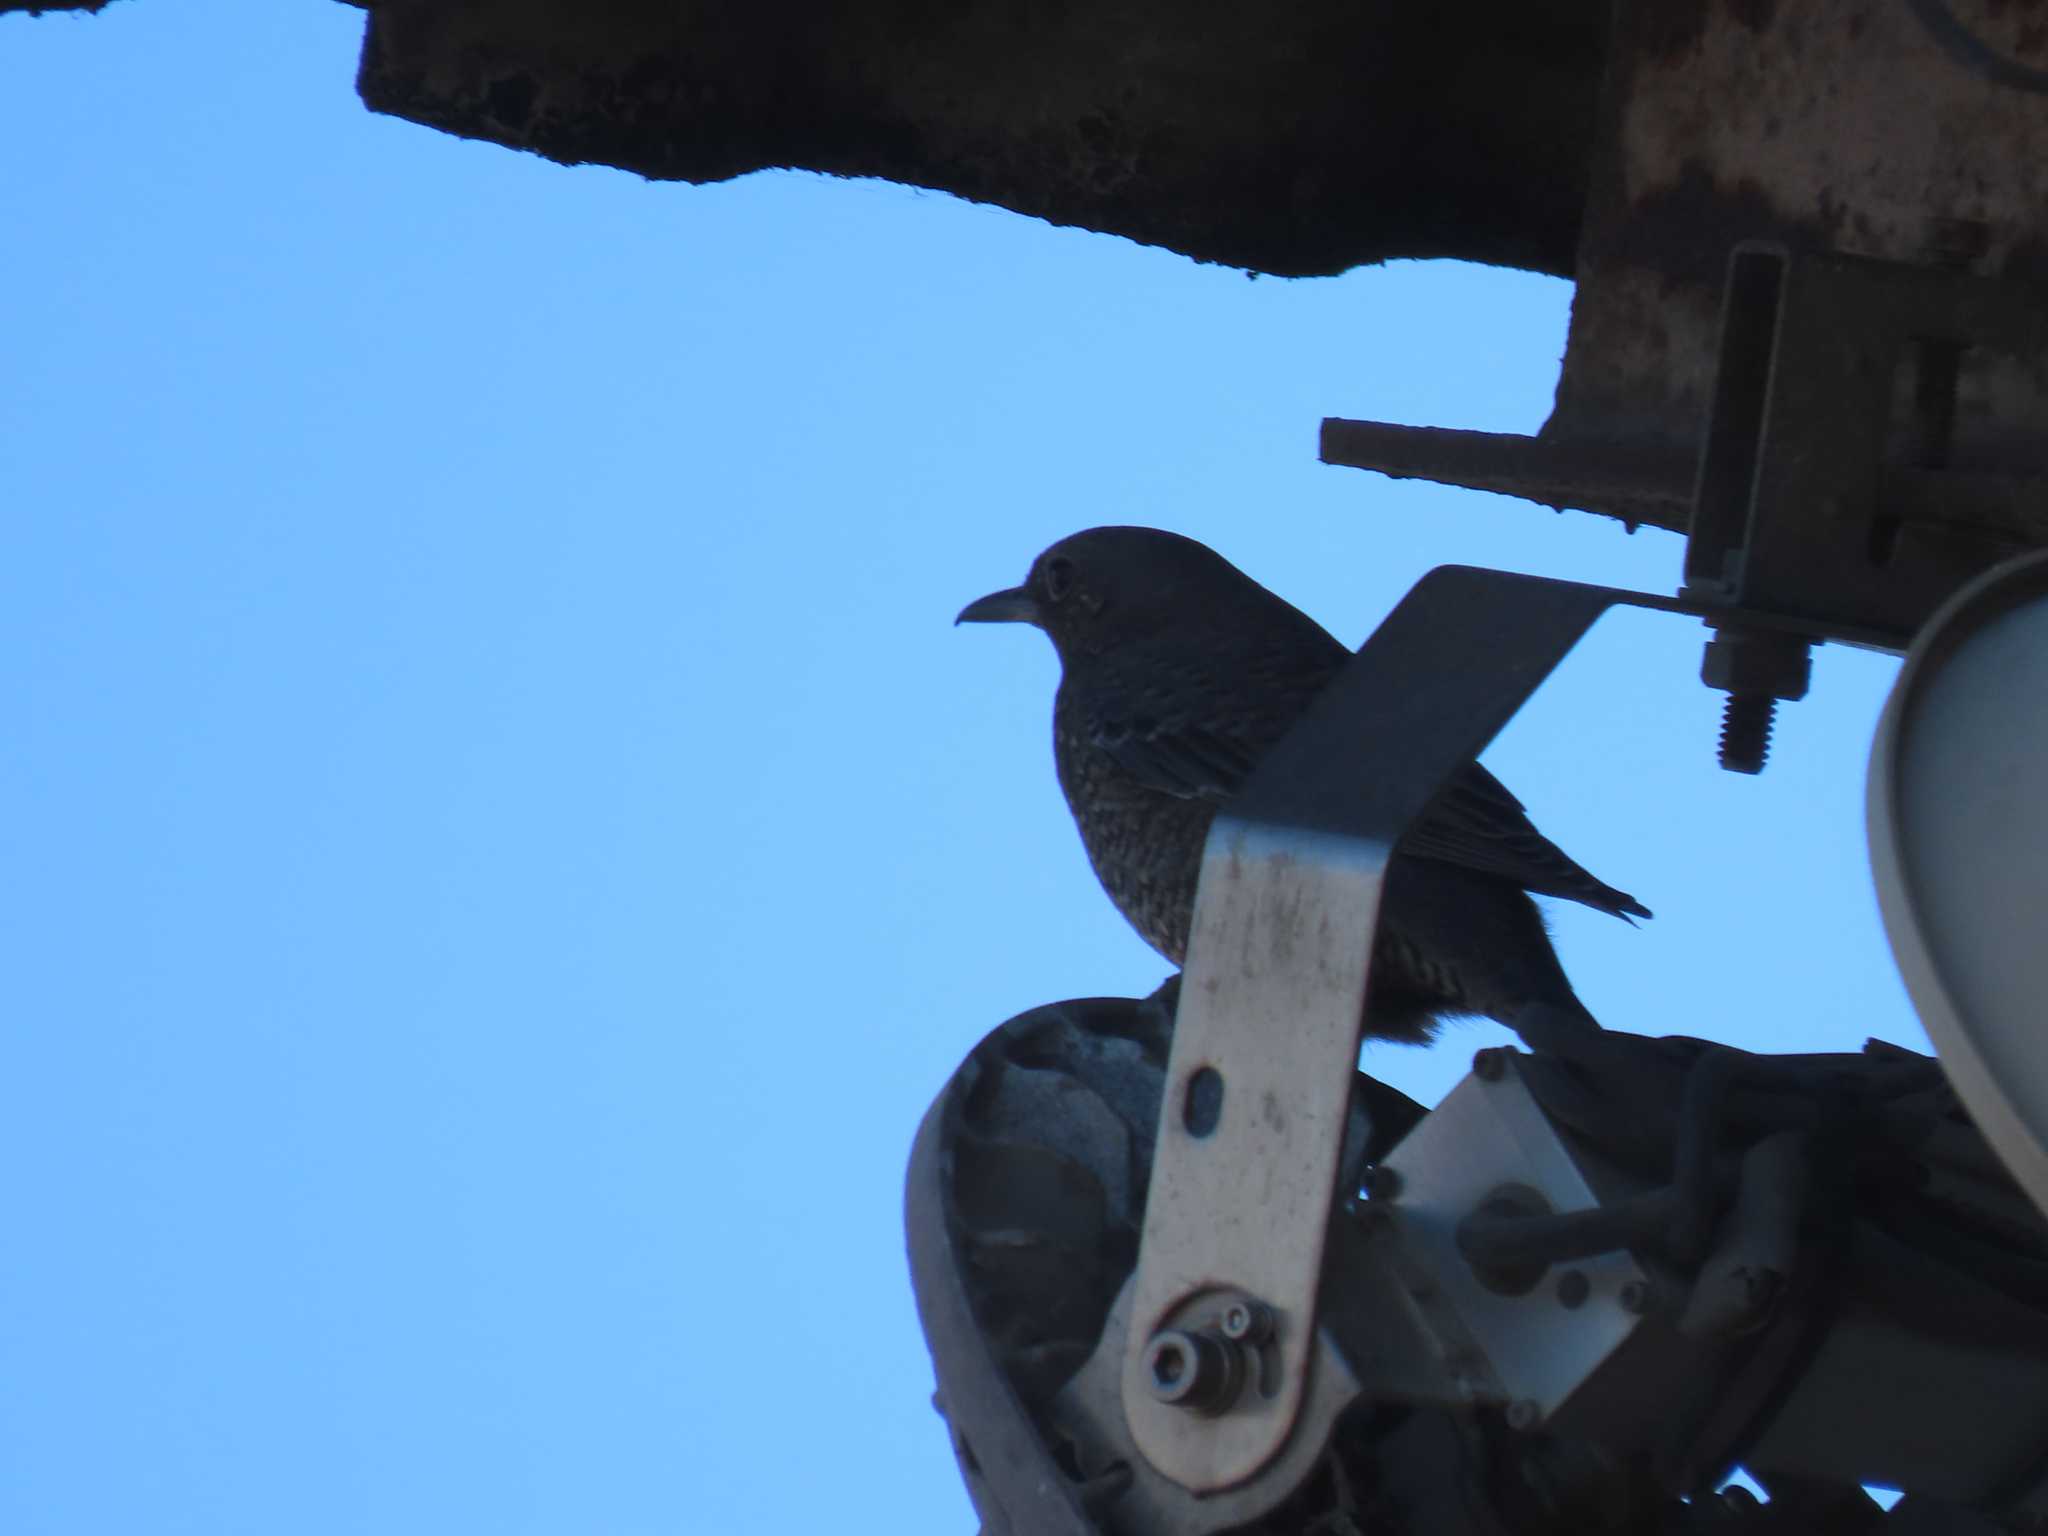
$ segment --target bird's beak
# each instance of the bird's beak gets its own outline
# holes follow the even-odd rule
[[[1015,622],[1039,624],[1042,616],[1036,599],[1026,587],[1016,587],[992,593],[969,604],[956,617],[956,625],[969,622],[982,623]]]

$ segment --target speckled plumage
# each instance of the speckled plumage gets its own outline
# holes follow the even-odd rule
[[[1074,535],[1041,554],[1024,586],[989,596],[963,611],[962,620],[1032,622],[1052,637],[1063,666],[1053,713],[1057,775],[1095,872],[1116,906],[1151,945],[1178,966],[1184,958],[1204,840],[1214,815],[1350,655],[1311,620],[1195,541],[1149,529],[1103,528]],[[1461,773],[1411,831],[1387,869],[1365,1029],[1381,1038],[1424,1040],[1441,1014],[1479,1014],[1505,1020],[1531,1001],[1581,1011],[1528,891],[1564,897],[1616,915],[1650,915],[1635,899],[1597,880],[1535,830],[1515,797],[1475,763]]]

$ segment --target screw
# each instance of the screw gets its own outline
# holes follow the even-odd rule
[[[1401,1175],[1397,1169],[1383,1164],[1374,1164],[1366,1170],[1363,1181],[1363,1191],[1369,1200],[1393,1201],[1399,1198],[1402,1186]]]
[[[1559,1275],[1555,1288],[1556,1299],[1565,1309],[1575,1309],[1585,1302],[1590,1292],[1590,1282],[1585,1273],[1577,1269],[1567,1269]]]
[[[1760,773],[1767,759],[1777,700],[1767,694],[1734,693],[1726,699],[1719,743],[1719,764],[1724,770],[1749,774]]]
[[[1619,1304],[1624,1311],[1632,1315],[1641,1315],[1648,1310],[1650,1299],[1649,1286],[1643,1280],[1629,1280],[1621,1286],[1618,1293]]]
[[[1511,1429],[1522,1432],[1534,1430],[1542,1421],[1542,1411],[1537,1403],[1527,1398],[1510,1402],[1505,1412],[1506,1422]]]
[[[1256,1345],[1262,1342],[1272,1334],[1274,1319],[1272,1309],[1263,1303],[1251,1298],[1243,1298],[1229,1304],[1223,1312],[1220,1325],[1223,1336],[1234,1342]]]

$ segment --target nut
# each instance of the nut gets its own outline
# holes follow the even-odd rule
[[[1236,1397],[1245,1375],[1242,1354],[1237,1345],[1211,1332],[1168,1328],[1160,1331],[1148,1344],[1143,1365],[1154,1397],[1160,1402],[1205,1415],[1220,1414]]]

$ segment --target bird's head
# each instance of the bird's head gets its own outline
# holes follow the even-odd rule
[[[1247,577],[1205,545],[1180,535],[1142,527],[1102,527],[1079,532],[1049,547],[1035,559],[1023,584],[981,597],[959,612],[956,623],[1022,622],[1037,626],[1051,638],[1063,661],[1106,651],[1174,624],[1187,625],[1261,592]]]

